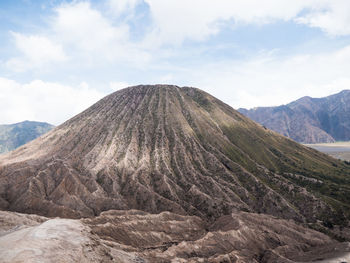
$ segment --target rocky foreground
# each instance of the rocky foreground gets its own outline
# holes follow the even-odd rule
[[[167,212],[152,214],[135,210],[126,211],[116,210],[101,213],[99,217],[76,220],[57,218],[52,219],[40,216],[0,211],[0,262],[134,262],[272,262],[340,262],[350,260],[350,243],[338,243],[325,235],[298,225],[290,220],[281,220],[267,215],[239,212],[221,217],[215,222],[209,225],[196,216],[182,216]]]

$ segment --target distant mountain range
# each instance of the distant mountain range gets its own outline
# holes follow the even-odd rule
[[[52,129],[54,126],[50,124],[43,122],[27,121],[6,125],[0,125],[0,153],[4,153],[13,150],[26,143],[38,137]]]
[[[319,98],[303,97],[286,105],[274,107],[259,107],[248,110],[243,108],[238,109],[239,112],[268,128],[301,143],[319,143],[339,141],[346,141],[350,140],[350,90],[344,90],[339,93],[323,98]]]

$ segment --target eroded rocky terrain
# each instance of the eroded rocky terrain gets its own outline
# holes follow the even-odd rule
[[[100,242],[96,252],[101,257],[106,246],[126,253],[135,253],[143,259],[168,263],[170,259],[191,260],[209,259],[213,262],[250,262],[251,258],[259,262],[273,262],[275,256],[279,260],[292,258],[316,250],[324,245],[328,248],[338,244],[335,240],[349,240],[350,196],[350,165],[296,143],[255,123],[220,101],[199,89],[164,85],[131,87],[111,94],[89,108],[43,136],[5,155],[0,156],[0,209],[50,217],[76,219],[81,221],[58,221],[49,227],[66,227],[72,222],[74,229],[81,227],[81,239],[83,243],[95,238]],[[29,236],[36,228],[21,233]],[[72,245],[79,249],[81,243]],[[40,227],[47,227],[46,221]],[[310,229],[322,231],[325,235]]]
[[[333,240],[324,234],[298,226],[292,221],[277,219],[272,216],[242,212],[235,213],[221,217],[217,221],[210,225],[199,218],[194,216],[183,216],[167,212],[152,214],[137,210],[121,211],[112,210],[102,213],[99,217],[78,220],[57,218],[52,219],[31,215],[0,211],[0,262],[140,262],[278,262],[310,262],[315,260],[326,262],[338,262],[350,259],[350,243],[340,243]]]

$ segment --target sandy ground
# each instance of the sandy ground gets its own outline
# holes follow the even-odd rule
[[[135,262],[135,256],[131,254],[120,251],[112,250],[103,245],[94,238],[91,234],[91,229],[83,224],[78,220],[55,218],[57,219],[50,219],[40,224],[31,226],[21,224],[10,227],[1,227],[3,228],[0,234],[0,263],[20,262],[33,263],[45,262],[49,263],[87,262]],[[21,222],[16,218],[16,224]],[[1,212],[2,217],[5,212]]]
[[[350,147],[350,141],[338,141],[340,142],[331,143],[327,143],[311,144],[305,144],[308,146],[319,146],[336,147]]]
[[[312,263],[345,263],[350,262],[350,253],[346,254],[348,255],[341,256],[333,259],[329,259],[320,261],[315,261]]]
[[[83,234],[84,226],[78,221],[66,219],[51,219],[39,225],[12,231],[9,233],[0,237],[0,248],[1,262],[41,262],[39,261],[63,262],[67,260],[75,261],[82,260],[81,249],[90,240],[85,236]]]
[[[339,253],[339,255],[332,258],[324,259],[326,260],[316,261],[311,261],[314,263],[346,263],[350,262],[350,253]]]
[[[348,142],[340,142],[332,143],[312,144],[304,144],[307,146],[330,155],[335,158],[350,161],[350,141]]]

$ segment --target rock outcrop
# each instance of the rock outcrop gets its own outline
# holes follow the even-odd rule
[[[240,263],[253,262],[273,262],[277,263],[302,262],[345,262],[350,259],[350,243],[340,243],[319,232],[303,228],[292,221],[277,219],[268,215],[240,212],[220,217],[217,221],[210,225],[196,216],[183,216],[167,212],[152,214],[136,210],[122,211],[110,210],[97,217],[77,220],[57,218],[53,219],[10,212],[0,212],[0,261],[5,263],[14,262],[95,262],[148,263],[183,262],[235,262]]]

